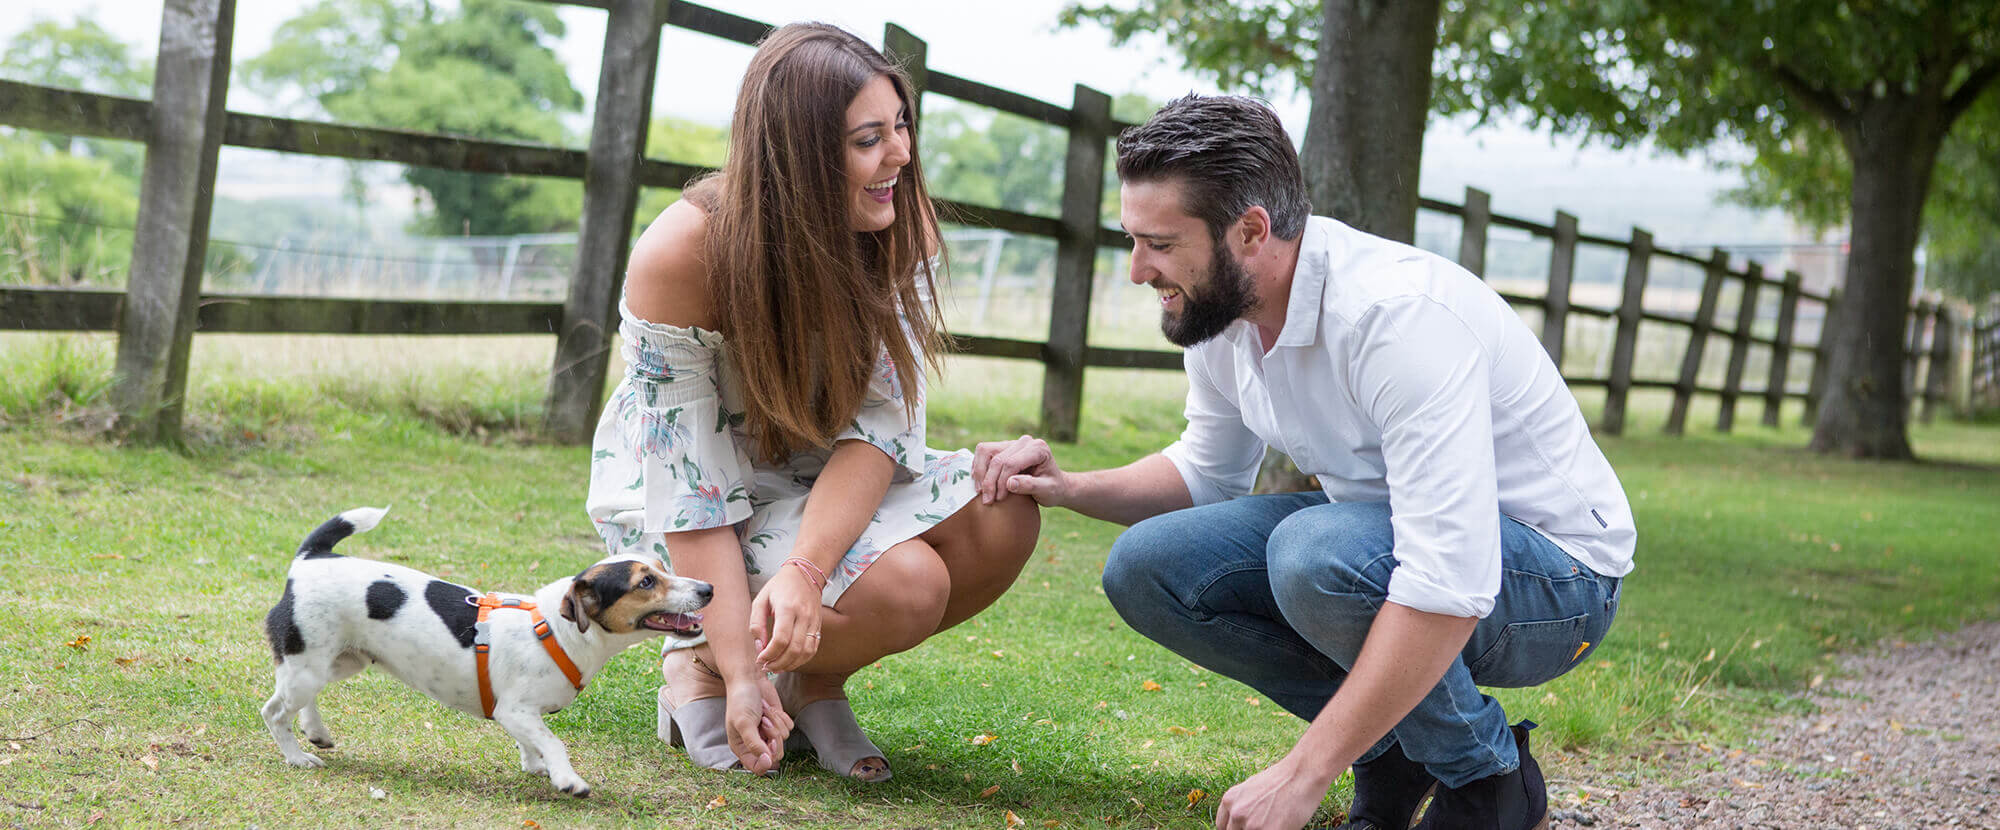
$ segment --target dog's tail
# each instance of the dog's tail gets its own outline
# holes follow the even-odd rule
[[[297,552],[297,559],[310,559],[337,556],[332,549],[335,544],[353,534],[367,531],[375,527],[389,508],[362,507],[346,511],[328,520],[313,531],[302,543]]]

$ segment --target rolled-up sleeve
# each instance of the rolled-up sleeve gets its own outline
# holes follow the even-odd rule
[[[1161,452],[1179,471],[1195,506],[1223,501],[1247,494],[1254,485],[1266,446],[1245,424],[1238,405],[1220,390],[1205,363],[1194,349],[1183,356],[1189,387],[1184,414],[1187,424],[1180,438]]]
[[[1358,403],[1382,429],[1381,449],[1388,487],[1397,566],[1389,583],[1388,601],[1422,611],[1460,617],[1484,617],[1491,612],[1500,586],[1501,550],[1488,355],[1472,330],[1452,310],[1425,296],[1385,299],[1360,319],[1366,345],[1349,367]]]

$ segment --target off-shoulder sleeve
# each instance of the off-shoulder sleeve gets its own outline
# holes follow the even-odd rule
[[[742,417],[723,408],[719,367],[722,351],[721,336],[702,329],[661,325],[637,318],[620,302],[621,331],[626,372],[601,417],[593,442],[591,483],[587,509],[595,522],[614,525],[625,533],[686,531],[733,525],[751,516],[752,466],[737,428]]]
[[[894,461],[896,468],[893,481],[900,484],[924,475],[926,465],[925,442],[925,380],[922,371],[917,372],[917,389],[904,389],[897,374],[896,365],[885,346],[879,351],[872,373],[869,393],[862,407],[846,429],[836,435],[835,441],[858,439],[877,447]]]

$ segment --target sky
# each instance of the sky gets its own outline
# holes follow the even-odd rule
[[[1545,221],[1559,208],[1577,214],[1586,233],[1625,236],[1634,225],[1647,226],[1668,246],[1784,241],[1802,234],[1777,215],[1717,203],[1717,194],[1741,182],[1734,172],[1700,158],[1674,158],[1640,148],[1616,151],[1510,124],[1474,130],[1465,122],[1434,121],[1426,133],[1421,193],[1457,203],[1468,184],[1491,192],[1494,212]],[[894,21],[927,42],[929,67],[1065,106],[1078,82],[1114,95],[1135,91],[1160,101],[1189,92],[1219,92],[1212,81],[1181,71],[1177,56],[1157,38],[1114,48],[1106,31],[1093,25],[1059,31],[1054,23],[1065,0],[1013,0],[1000,4],[888,0],[708,0],[705,5],[773,24],[812,19],[836,24],[878,44],[886,22]],[[670,27],[665,29],[654,113],[725,124],[750,47]],[[134,46],[148,60],[157,51],[161,0],[0,0],[0,41],[39,18],[88,17]],[[559,7],[569,31],[559,49],[577,89],[588,98],[594,96],[606,14],[598,9]],[[306,0],[238,0],[234,54],[238,62],[265,51],[276,28],[306,5]],[[1302,133],[1310,103],[1303,94],[1279,95],[1272,103],[1295,138]],[[248,194],[281,186],[268,171],[226,178],[222,188]],[[250,112],[262,107],[238,94],[230,108]],[[324,177],[314,187],[338,187],[339,173]]]

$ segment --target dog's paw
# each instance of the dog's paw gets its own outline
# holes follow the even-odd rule
[[[320,768],[325,766],[324,761],[317,756],[310,753],[301,752],[294,756],[288,756],[285,760],[288,765],[301,768]]]
[[[573,773],[563,773],[551,772],[551,783],[560,791],[578,798],[588,797],[591,793],[591,788],[589,784]]]

